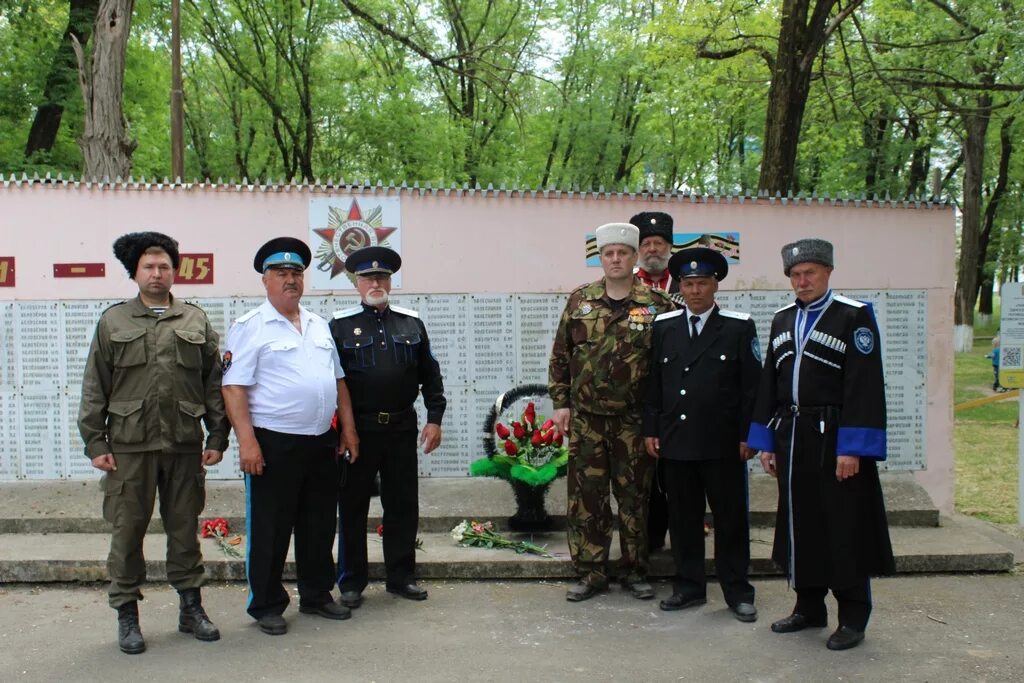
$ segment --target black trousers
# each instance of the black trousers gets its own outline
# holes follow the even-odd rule
[[[255,433],[265,461],[263,475],[246,475],[247,539],[246,573],[250,589],[247,612],[256,619],[269,614],[282,614],[290,601],[282,582],[282,575],[293,531],[298,590],[301,604],[314,605],[329,601],[336,570],[332,553],[336,521],[336,495],[338,476],[336,453],[337,435],[334,429],[320,436],[291,435],[258,428]]]
[[[675,562],[674,591],[687,596],[706,595],[704,515],[706,498],[713,514],[715,564],[717,576],[727,603],[733,605],[742,602],[753,603],[755,590],[747,579],[750,559],[747,478],[746,464],[737,458],[691,461],[670,460],[663,458],[659,460],[662,485],[668,495],[669,527],[673,557]]]
[[[337,584],[342,591],[363,591],[368,583],[367,538],[368,509],[375,475],[380,472],[380,496],[383,509],[383,548],[387,586],[398,587],[415,581],[415,549],[418,521],[417,433],[415,429],[394,432],[360,431],[360,453],[356,462],[348,465],[338,499],[338,567]]]
[[[847,626],[858,631],[866,630],[872,607],[872,603],[869,578],[864,578],[860,583],[844,588],[831,588],[838,604],[838,622],[840,626]],[[794,612],[814,620],[823,619],[828,615],[824,600],[828,591],[827,587],[802,587],[797,589],[797,600]]]

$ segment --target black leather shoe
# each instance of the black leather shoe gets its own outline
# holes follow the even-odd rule
[[[771,630],[776,633],[788,633],[797,632],[807,628],[821,628],[827,626],[827,617],[823,617],[819,619],[810,619],[801,614],[795,612],[790,615],[771,624]]]
[[[351,618],[351,611],[348,607],[338,603],[333,600],[313,605],[306,605],[300,604],[299,609],[300,613],[318,615],[325,618],[335,620],[345,620]]]
[[[180,591],[179,632],[192,634],[198,640],[208,642],[216,641],[220,639],[219,631],[209,618],[201,604],[201,596],[199,587]]]
[[[849,649],[858,646],[864,639],[865,633],[846,626],[840,626],[829,638],[827,642],[827,649],[836,651]]]
[[[580,581],[569,589],[566,594],[566,600],[574,602],[579,602],[587,600],[593,597],[605,589],[599,588],[585,581]]]
[[[685,595],[680,593],[673,593],[670,597],[660,601],[659,608],[664,611],[675,611],[706,604],[706,596],[693,594],[689,595]]]
[[[359,591],[343,591],[340,593],[339,602],[346,607],[353,609],[357,608],[362,604],[363,600],[362,593]]]
[[[407,599],[419,601],[428,599],[428,591],[413,583],[400,586],[387,586],[385,591]]]
[[[257,620],[257,625],[262,632],[271,635],[284,635],[287,631],[287,623],[281,615],[272,614],[261,617]]]
[[[118,617],[118,642],[120,650],[127,654],[138,654],[144,652],[146,648],[145,642],[140,629],[138,607],[136,600],[117,607]]]
[[[752,603],[740,602],[734,605],[730,605],[730,609],[737,620],[748,623],[756,621],[757,617],[757,609]]]

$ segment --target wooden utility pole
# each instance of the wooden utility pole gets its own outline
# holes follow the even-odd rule
[[[184,177],[183,112],[183,97],[181,77],[180,15],[180,0],[172,0],[172,9],[171,24],[172,28],[171,45],[172,53],[171,116],[171,146],[172,180],[178,180]]]

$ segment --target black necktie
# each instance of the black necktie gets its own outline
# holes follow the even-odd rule
[[[699,333],[698,330],[697,325],[700,320],[700,316],[696,315],[691,315],[689,319],[691,324],[691,339],[696,339]]]

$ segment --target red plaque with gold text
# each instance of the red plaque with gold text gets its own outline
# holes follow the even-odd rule
[[[214,255],[210,253],[181,253],[180,258],[180,265],[175,278],[176,283],[183,284],[214,284]]]
[[[0,287],[15,287],[15,257],[11,256],[0,256]]]
[[[53,277],[58,278],[101,277],[105,276],[105,263],[55,263],[53,266]]]

